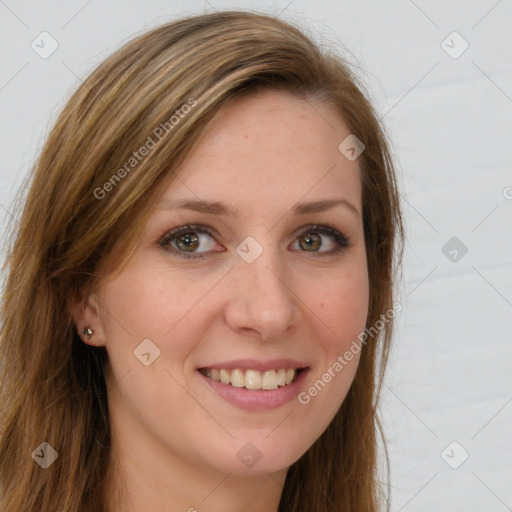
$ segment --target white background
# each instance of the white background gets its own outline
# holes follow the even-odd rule
[[[0,229],[5,229],[15,191],[35,159],[50,125],[72,91],[93,67],[128,39],[154,26],[185,15],[229,8],[257,9],[297,23],[326,45],[343,44],[349,51],[347,58],[361,66],[363,78],[391,136],[398,165],[407,227],[407,247],[399,299],[405,309],[399,314],[394,350],[383,396],[382,412],[390,452],[393,511],[501,512],[512,509],[512,342],[512,199],[512,106],[512,0],[434,1],[419,0],[355,1],[197,1],[28,1],[0,0],[0,99],[2,136],[0,140]],[[48,32],[60,45],[52,55],[44,60],[30,46],[43,30]],[[467,253],[453,263],[441,250],[455,236],[467,247]],[[451,32],[457,31],[470,46],[457,58],[452,58],[441,45],[455,56],[466,43]],[[459,468],[451,469],[461,462],[466,451],[470,456]],[[444,449],[454,441],[460,444]]]

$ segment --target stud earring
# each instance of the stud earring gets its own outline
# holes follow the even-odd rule
[[[88,327],[84,327],[81,333],[84,336],[89,340],[94,332],[91,328],[87,326]]]

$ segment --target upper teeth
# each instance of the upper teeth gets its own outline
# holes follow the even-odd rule
[[[225,384],[230,384],[235,387],[245,387],[252,390],[273,390],[280,386],[284,386],[290,384],[293,380],[296,374],[296,369],[287,369],[269,370],[262,372],[250,369],[245,371],[238,369],[231,371],[225,369],[209,368],[199,370],[205,375],[216,381],[219,381]]]

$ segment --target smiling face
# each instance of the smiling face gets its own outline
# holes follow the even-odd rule
[[[152,213],[137,244],[136,253],[118,275],[104,283],[83,310],[86,316],[75,315],[78,329],[90,324],[96,332],[88,343],[106,346],[109,358],[107,381],[113,436],[136,451],[135,465],[145,458],[153,464],[244,475],[284,471],[303,454],[325,430],[344,399],[358,366],[358,354],[340,370],[335,364],[365,327],[369,295],[362,216],[361,187],[357,161],[347,160],[337,147],[350,133],[336,112],[323,104],[307,102],[282,92],[266,91],[232,104],[186,161]],[[317,393],[308,393],[310,400],[299,400],[317,381]],[[202,201],[203,211],[181,205]],[[323,375],[330,369],[330,379]]]

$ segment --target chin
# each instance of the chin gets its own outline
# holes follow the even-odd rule
[[[271,430],[264,433],[251,435],[251,434],[237,436],[230,440],[229,444],[224,446],[221,451],[209,462],[223,473],[230,473],[242,476],[253,476],[285,471],[302,456],[309,446],[299,442],[293,442],[293,437],[283,432],[279,435],[272,435]]]

